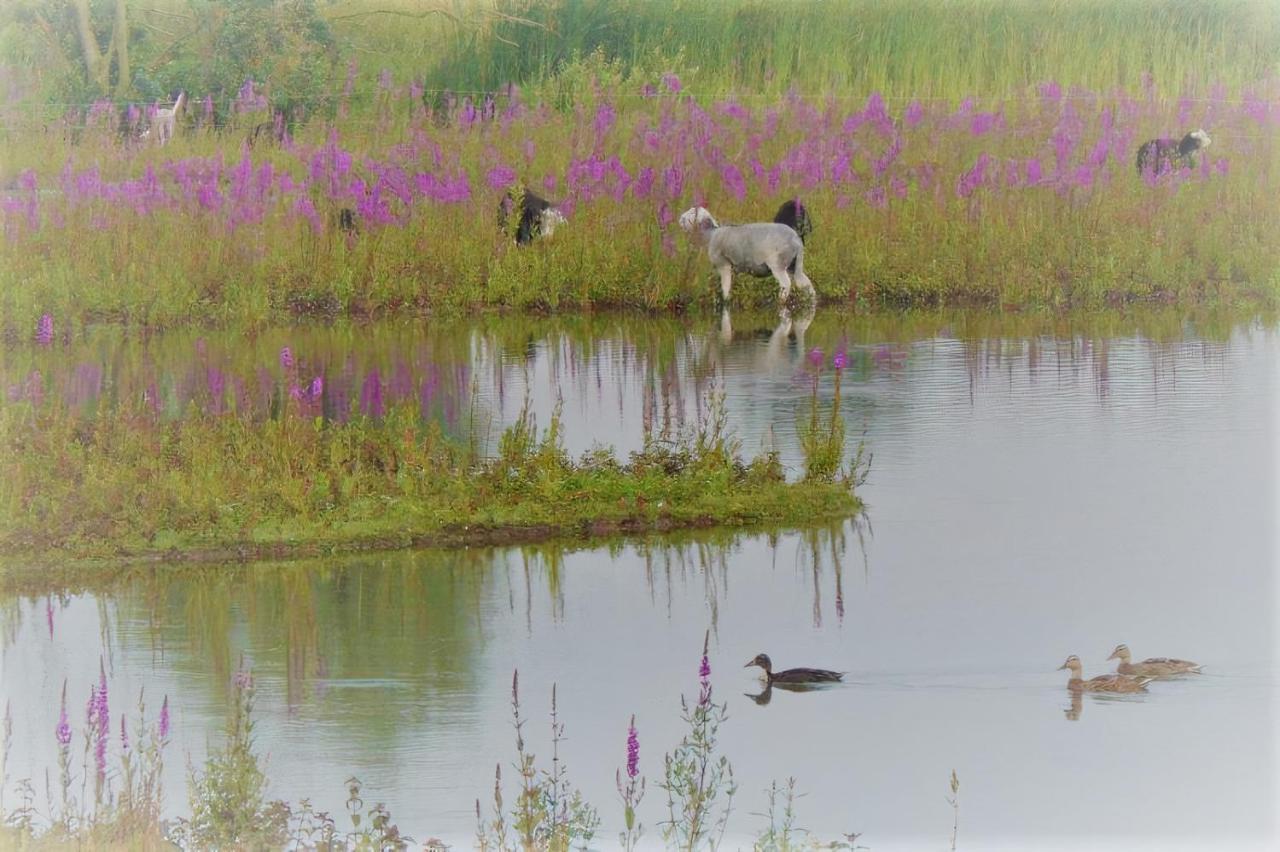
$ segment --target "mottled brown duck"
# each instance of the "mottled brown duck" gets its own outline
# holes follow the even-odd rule
[[[843,673],[824,669],[806,668],[793,668],[777,672],[773,671],[770,657],[766,654],[761,653],[743,667],[759,666],[763,669],[768,684],[797,684],[838,682],[842,680]]]
[[[1073,691],[1106,693],[1133,693],[1146,692],[1146,685],[1153,679],[1149,677],[1133,677],[1121,674],[1103,675],[1086,680],[1082,679],[1082,664],[1077,655],[1071,655],[1058,670],[1070,669],[1071,676],[1068,682],[1068,688]]]
[[[1125,675],[1155,677],[1162,677],[1201,672],[1201,665],[1190,661],[1172,658],[1149,658],[1137,663],[1131,662],[1131,653],[1126,644],[1119,644],[1107,659],[1118,659],[1117,672]]]

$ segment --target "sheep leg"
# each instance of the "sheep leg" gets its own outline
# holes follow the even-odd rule
[[[793,277],[796,283],[804,289],[810,298],[811,301],[816,302],[816,292],[814,286],[803,269],[803,250],[796,255]]]
[[[776,259],[768,262],[768,265],[773,275],[780,285],[780,304],[785,304],[789,297],[792,284],[791,278],[786,269],[786,264],[782,264]]]
[[[732,282],[732,267],[726,264],[719,268],[721,282],[722,304],[728,305],[730,297]]]

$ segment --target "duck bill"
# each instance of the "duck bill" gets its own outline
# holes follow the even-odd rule
[[[1064,670],[1068,668],[1068,666],[1065,662],[1064,664],[1060,666],[1057,670]]]
[[[755,661],[753,660],[744,665],[744,668],[751,667],[755,665],[756,665]]]
[[[1118,654],[1117,652],[1113,652],[1107,659],[1107,661],[1113,660],[1118,658]]]

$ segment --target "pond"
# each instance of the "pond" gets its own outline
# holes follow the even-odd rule
[[[124,399],[146,399],[167,417],[218,405],[272,417],[272,403],[322,377],[315,415],[340,418],[381,398],[410,397],[457,434],[489,443],[527,400],[543,425],[559,407],[567,448],[578,454],[599,443],[635,450],[645,431],[691,425],[719,393],[746,453],[768,442],[797,470],[796,425],[815,385],[830,400],[836,352],[850,449],[861,441],[872,458],[862,518],[819,527],[506,548],[384,553],[272,564],[135,567],[92,582],[12,584],[1,602],[3,689],[15,733],[5,763],[8,784],[56,773],[55,723],[65,681],[79,766],[80,706],[104,666],[115,713],[133,714],[143,685],[151,714],[167,694],[174,714],[165,806],[172,816],[186,812],[185,769],[222,737],[230,678],[242,657],[255,675],[257,731],[273,795],[343,813],[344,779],[356,775],[409,835],[471,845],[477,798],[490,814],[495,765],[502,764],[508,803],[514,796],[511,677],[519,669],[525,737],[541,763],[548,762],[551,685],[565,730],[559,757],[604,820],[595,845],[613,847],[621,821],[614,771],[625,765],[627,721],[635,715],[648,791],[638,813],[651,843],[666,812],[661,757],[681,740],[680,697],[696,698],[703,633],[709,630],[713,696],[729,709],[719,737],[739,785],[727,834],[735,848],[763,829],[769,781],[797,778],[797,823],[826,840],[856,831],[871,849],[947,848],[953,827],[949,777],[959,776],[958,848],[1076,848],[1083,842],[1127,848],[1273,848],[1277,840],[1277,464],[1280,328],[1273,317],[1148,314],[1064,318],[967,313],[847,315],[824,311],[807,327],[782,328],[767,316],[735,317],[731,334],[714,319],[485,320],[173,334],[145,339],[94,331],[50,349],[6,352],[0,373],[9,400],[58,393],[89,416]],[[1145,696],[1072,700],[1059,664],[1078,653],[1087,677],[1113,670],[1105,657],[1122,641],[1140,658],[1169,655],[1202,662],[1204,675],[1153,683]],[[781,667],[808,665],[848,671],[845,684],[813,692],[761,694],[758,671],[742,665],[763,650]]]

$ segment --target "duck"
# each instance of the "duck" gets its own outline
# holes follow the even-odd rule
[[[1082,677],[1082,664],[1077,655],[1070,655],[1058,670],[1070,669],[1071,677],[1068,682],[1068,689],[1081,692],[1124,693],[1146,692],[1146,685],[1154,678],[1148,677],[1133,677],[1123,674],[1101,675],[1085,681]]]
[[[767,654],[761,653],[743,667],[760,666],[764,671],[766,680],[769,685],[780,684],[827,683],[841,681],[844,673],[824,669],[804,668],[794,668],[776,672],[772,671],[772,663],[770,658]]]
[[[1171,658],[1149,658],[1138,663],[1130,662],[1130,651],[1126,644],[1119,644],[1113,651],[1107,660],[1118,659],[1117,673],[1127,675],[1157,677],[1163,677],[1191,673],[1201,673],[1201,665],[1190,661]]]

